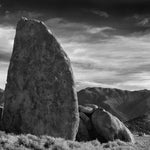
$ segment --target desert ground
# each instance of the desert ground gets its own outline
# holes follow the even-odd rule
[[[25,135],[20,135],[6,134],[3,132],[1,132],[0,141],[0,149],[3,150],[46,150],[149,150],[150,148],[150,135],[139,136],[135,135],[136,143],[135,145],[129,144],[131,143],[126,143],[118,140],[113,142],[105,143],[102,144],[96,140],[88,142],[80,142],[66,141],[63,139],[59,138],[55,138],[47,136],[43,136],[39,137],[32,135],[29,134]]]
[[[150,35],[149,29],[150,25],[150,3],[146,0],[117,0],[111,0],[78,0],[43,0],[39,2],[35,0],[2,0],[0,3],[0,88],[4,89],[0,91],[0,106],[2,116],[0,120],[0,139],[0,150],[150,150],[150,57],[150,43],[149,39]],[[79,130],[78,125],[82,111],[78,111],[78,105],[93,104],[104,109],[121,120],[133,133],[135,140],[135,144],[118,140],[110,141],[107,143],[102,143],[98,140],[98,136],[94,137],[94,140],[77,142],[76,134]],[[93,123],[92,116],[95,112],[94,108],[91,114],[85,113],[88,120],[85,125],[88,130],[90,119],[91,128],[95,129]],[[33,27],[34,23],[30,20],[28,25],[26,18],[31,19],[37,19],[38,25]],[[16,29],[18,20],[23,17],[24,18]]]

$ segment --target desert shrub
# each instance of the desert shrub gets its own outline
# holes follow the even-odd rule
[[[112,142],[105,143],[101,144],[98,140],[95,140],[87,142],[80,142],[65,140],[61,138],[55,138],[48,136],[35,136],[30,134],[24,135],[5,134],[4,131],[2,134],[0,131],[0,150],[120,150],[125,150],[129,149],[131,150],[135,148],[135,146],[130,143],[123,142],[119,140]]]

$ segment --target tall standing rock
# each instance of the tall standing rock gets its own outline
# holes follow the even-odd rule
[[[16,34],[15,38],[13,51],[8,72],[6,89],[4,94],[5,100],[4,112],[3,119],[3,124],[5,132],[24,133],[29,133],[37,135],[44,135],[42,134],[50,135],[54,137],[62,137],[62,138],[74,140],[77,132],[79,120],[77,96],[74,87],[74,83],[70,61],[66,54],[62,48],[53,35],[49,32],[47,28],[42,22],[35,20],[29,20],[23,17],[17,24]]]

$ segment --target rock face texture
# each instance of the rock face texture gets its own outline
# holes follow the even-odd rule
[[[29,20],[23,17],[17,24],[16,34],[15,38],[13,51],[8,72],[6,89],[4,95],[5,100],[3,120],[3,124],[5,132],[24,133],[29,133],[37,135],[41,135],[46,134],[55,137],[61,137],[67,139],[74,140],[77,132],[79,122],[79,118],[77,96],[74,87],[74,83],[70,61],[66,54],[62,48],[53,35],[49,32],[47,28],[42,22],[35,20]]]
[[[92,114],[92,116],[91,118],[93,126],[96,131],[97,135],[97,137],[103,137],[108,143],[108,141],[112,141],[116,139],[119,139],[126,142],[130,142],[135,143],[135,142],[134,138],[132,134],[126,126],[116,117],[112,115],[108,112],[103,109],[99,108]]]

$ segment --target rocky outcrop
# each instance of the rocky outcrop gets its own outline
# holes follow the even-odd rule
[[[92,115],[91,119],[92,121],[93,126],[96,131],[98,139],[99,137],[103,138],[102,137],[106,140],[106,142],[110,141],[114,141],[115,139],[119,139],[123,141],[128,142],[135,143],[135,142],[134,138],[132,134],[126,126],[116,117],[112,115],[108,112],[103,109],[97,109]]]
[[[98,106],[91,104],[87,104],[86,106],[80,105],[79,106],[80,121],[79,126],[78,132],[76,138],[76,140],[80,142],[81,141],[90,141],[96,139],[96,135],[92,125],[91,118],[92,113],[98,108]]]
[[[80,105],[84,105],[90,103],[92,103],[102,107],[108,111],[112,114],[118,117],[121,121],[126,122],[133,119],[148,113],[149,115],[150,105],[149,106],[150,98],[150,92],[149,90],[133,91],[129,91],[116,89],[104,88],[98,87],[94,87],[96,88],[87,88],[82,90],[78,92],[78,100]]]
[[[16,34],[15,38],[13,51],[8,72],[7,83],[4,94],[5,101],[4,110],[3,120],[4,130],[8,132],[21,133],[29,133],[37,135],[50,135],[54,137],[61,137],[67,139],[74,140],[78,128],[79,118],[77,98],[76,92],[74,88],[74,81],[71,68],[70,61],[66,54],[51,32],[47,28],[42,22],[35,20],[29,20],[23,17],[17,24]]]
[[[97,139],[101,142],[104,143],[104,142],[113,141],[117,139],[127,142],[135,143],[134,137],[133,136],[129,129],[116,117],[112,115],[104,109],[95,105],[91,104],[88,104],[88,108],[89,107],[91,106],[91,108],[97,108],[93,111],[91,111],[91,109],[87,108],[87,106],[82,106],[82,108],[80,104],[79,108],[80,116],[80,121],[79,128],[76,139],[78,141],[88,141],[92,140]],[[89,109],[90,111],[88,111]]]

